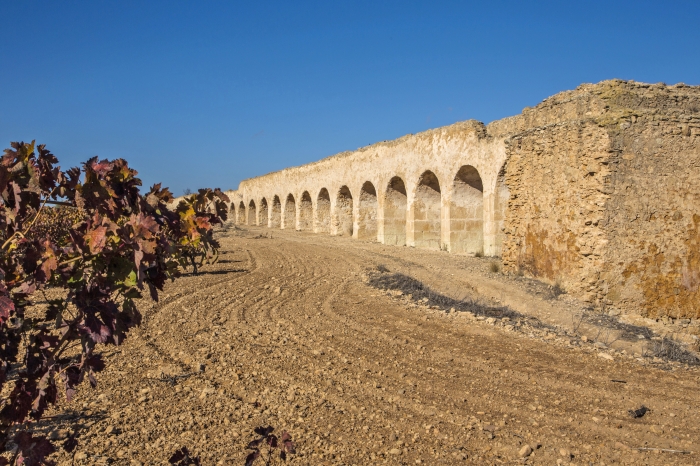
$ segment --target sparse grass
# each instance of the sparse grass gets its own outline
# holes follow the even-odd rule
[[[369,284],[376,288],[386,290],[399,290],[405,295],[409,295],[413,301],[421,302],[429,306],[435,306],[445,310],[453,308],[457,311],[467,311],[480,316],[500,318],[507,317],[513,319],[524,318],[524,316],[506,306],[489,306],[471,299],[455,299],[436,292],[420,281],[412,277],[399,273],[390,273],[389,272],[369,273]]]
[[[492,261],[489,265],[489,269],[492,273],[496,273],[500,272],[500,265],[497,263],[499,262]]]
[[[566,291],[563,287],[560,281],[561,280],[557,280],[555,284],[551,286],[550,291],[550,299],[555,299],[559,297],[561,295],[566,293]]]
[[[485,257],[484,256],[484,252],[482,251],[477,251],[474,255],[474,257],[481,258]]]
[[[667,360],[676,361],[692,365],[700,365],[700,360],[681,343],[670,338],[665,337],[659,341],[652,341],[650,344],[648,349],[651,356],[661,358]]]

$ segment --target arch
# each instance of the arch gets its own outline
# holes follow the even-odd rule
[[[313,206],[312,202],[311,197],[308,191],[304,191],[301,197],[299,207],[299,221],[298,230],[311,230],[313,227]]]
[[[243,201],[240,201],[236,214],[236,224],[241,225],[245,223],[245,205]]]
[[[263,197],[260,202],[260,208],[258,214],[258,225],[264,226],[268,226],[269,220],[269,212],[267,200]]]
[[[353,236],[353,199],[350,191],[347,186],[342,186],[338,191],[336,203],[336,230],[338,235]]]
[[[441,191],[438,179],[434,173],[430,171],[426,171],[420,176],[412,206],[413,220],[413,235],[415,248],[439,249],[441,246]]]
[[[484,254],[484,200],[482,180],[476,168],[470,165],[465,165],[460,168],[453,181],[451,198],[449,206],[450,222],[450,251],[474,254]]]
[[[296,229],[296,205],[294,197],[290,192],[287,197],[285,203],[284,210],[283,223],[282,228],[287,229]]]
[[[492,254],[496,256],[501,256],[505,239],[505,223],[510,195],[509,189],[506,183],[506,166],[505,163],[497,175],[496,186],[494,196],[494,210],[493,214],[494,222],[494,246]]]
[[[281,202],[279,196],[275,195],[273,198],[272,204],[270,212],[270,219],[269,224],[270,228],[281,228]]]
[[[326,188],[322,188],[318,194],[316,206],[314,231],[317,233],[330,233],[330,210],[330,198],[328,190]]]
[[[385,196],[383,217],[384,225],[384,244],[404,246],[406,244],[407,194],[404,182],[400,177],[395,176],[388,183]]]
[[[256,208],[255,201],[251,199],[249,203],[248,209],[246,213],[246,224],[249,225],[255,225],[257,224],[256,219]]]
[[[378,232],[377,223],[377,212],[378,206],[376,189],[372,183],[368,181],[363,184],[360,192],[358,209],[359,207],[358,226],[357,238],[359,239],[376,241]]]

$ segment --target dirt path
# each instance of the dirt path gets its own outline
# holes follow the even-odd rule
[[[511,286],[489,273],[487,260],[277,230],[267,239],[268,229],[253,228],[222,232],[223,260],[201,273],[168,285],[160,304],[144,303],[145,322],[117,353],[108,354],[109,366],[99,377],[98,390],[81,389],[76,404],[65,406],[48,427],[58,439],[74,428],[81,432],[78,464],[167,464],[168,454],[184,445],[201,456],[204,464],[241,464],[254,427],[268,424],[291,433],[299,451],[289,462],[298,465],[439,464],[700,464],[698,372],[671,365],[664,370],[580,343],[578,337],[501,321],[492,322],[436,310],[367,285],[367,273],[379,266],[409,275],[452,297],[475,299],[486,305],[503,303],[521,312],[566,322],[562,309],[574,314],[579,307],[574,301],[545,299],[537,286]],[[652,410],[643,417],[632,420],[627,411],[643,404]],[[690,454],[637,451],[637,447],[683,450]],[[93,435],[97,432],[109,432],[108,443]],[[528,444],[535,452],[522,458]]]

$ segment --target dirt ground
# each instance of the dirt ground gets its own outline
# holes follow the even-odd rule
[[[75,464],[166,464],[171,453],[184,445],[200,457],[203,465],[243,464],[255,426],[269,425],[291,434],[298,452],[286,462],[299,465],[570,464],[699,464],[700,402],[697,367],[644,357],[654,329],[608,325],[608,317],[584,312],[584,305],[535,281],[493,273],[490,260],[297,232],[232,226],[219,234],[223,248],[220,262],[168,285],[159,304],[143,300],[144,323],[120,348],[106,352],[107,368],[99,374],[97,390],[82,386],[74,403],[60,405],[45,427],[57,441],[74,431],[80,435]],[[414,278],[449,300],[471,303],[474,313],[446,310],[403,293],[372,287],[373,278],[398,273]],[[636,420],[627,412],[643,405],[651,410]],[[59,464],[71,464],[71,457],[63,453],[56,456]]]

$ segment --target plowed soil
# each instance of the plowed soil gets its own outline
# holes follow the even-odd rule
[[[698,373],[694,367],[652,361],[634,353],[640,345],[629,339],[605,346],[598,328],[597,345],[581,342],[581,333],[595,331],[595,319],[578,326],[575,316],[583,307],[572,298],[549,296],[546,285],[490,272],[491,260],[356,241],[346,238],[253,227],[229,228],[219,234],[223,248],[220,262],[168,285],[159,303],[143,300],[144,323],[118,349],[106,352],[107,368],[99,374],[97,389],[82,386],[74,402],[60,405],[45,427],[57,441],[75,430],[81,443],[74,455],[56,454],[59,464],[165,464],[174,451],[184,445],[207,465],[243,465],[253,428],[267,424],[291,434],[298,450],[286,462],[299,465],[442,464],[700,464],[698,441],[700,430]],[[421,281],[437,293],[458,300],[471,300],[475,309],[510,309],[524,316],[502,320],[437,309],[398,292],[378,290],[367,281],[377,273],[401,273]],[[643,405],[651,410],[636,420],[627,412]]]

